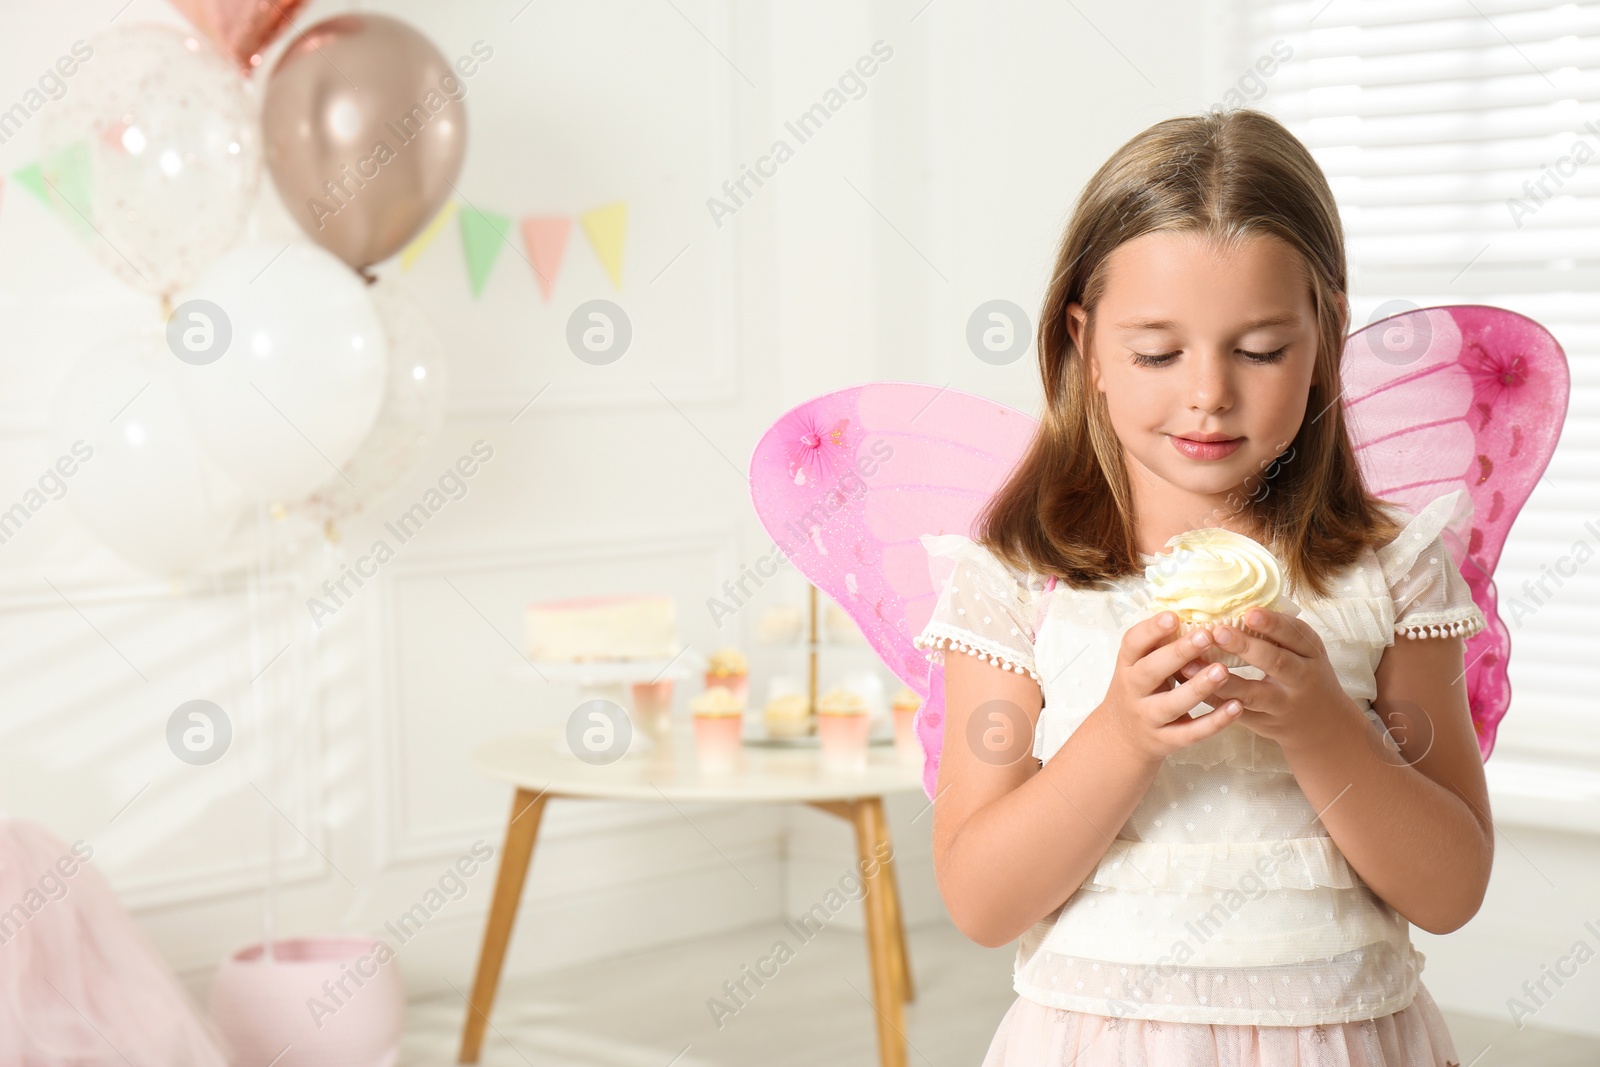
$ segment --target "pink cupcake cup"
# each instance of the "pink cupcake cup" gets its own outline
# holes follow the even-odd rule
[[[823,764],[832,768],[851,769],[864,768],[867,762],[867,751],[871,722],[869,713],[863,711],[858,713],[833,714],[825,713],[818,715],[818,732]]]

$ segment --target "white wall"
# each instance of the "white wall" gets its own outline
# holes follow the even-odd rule
[[[94,845],[95,859],[171,961],[202,993],[219,958],[261,936],[262,888],[274,830],[284,878],[277,898],[278,934],[383,930],[480,837],[498,847],[510,793],[469,770],[472,747],[528,724],[563,721],[576,693],[514,678],[526,601],[568,595],[657,589],[678,598],[681,638],[702,650],[738,635],[716,632],[703,601],[752,554],[743,462],[777,389],[772,195],[717,230],[704,204],[741,154],[735,123],[766,132],[770,82],[764,17],[710,2],[669,5],[388,4],[454,58],[484,40],[495,52],[468,85],[470,153],[457,187],[471,204],[515,214],[582,211],[619,198],[631,204],[622,291],[614,291],[576,224],[552,303],[544,305],[520,248],[504,250],[480,300],[471,298],[453,226],[402,279],[452,351],[454,396],[443,438],[402,485],[326,547],[292,520],[264,523],[282,558],[253,661],[247,576],[227,573],[178,587],[126,567],[77,526],[66,502],[51,502],[0,553],[0,806]],[[684,808],[694,825],[667,807],[555,803],[546,817],[512,968],[548,966],[780,914],[783,811]],[[23,187],[8,180],[0,210],[0,290],[10,326],[0,344],[6,387],[0,398],[0,496],[15,500],[54,454],[45,421],[52,391],[74,356],[102,332],[160,319],[154,301],[118,286]],[[476,439],[492,445],[495,458],[314,636],[303,597],[383,534],[382,521],[409,506]],[[180,19],[158,0],[119,1],[3,16],[0,94],[12,98],[72,42],[119,22]],[[400,952],[408,984],[419,993],[469,981],[493,868]],[[601,295],[621,303],[635,322],[634,348],[616,365],[591,367],[566,350],[564,326],[575,305]],[[198,696],[220,703],[238,731],[228,756],[206,768],[183,765],[165,748],[165,721],[177,704]],[[266,183],[256,225],[263,241],[299,237]],[[5,174],[35,159],[38,115],[0,150]],[[701,833],[766,889],[750,895]],[[763,74],[755,92],[744,86],[717,50]],[[243,559],[256,542],[253,515],[233,549]],[[303,27],[344,7],[313,3],[299,21]]]
[[[615,294],[575,229],[553,303],[542,305],[527,264],[505,250],[481,300],[471,299],[453,229],[403,278],[452,350],[457,391],[444,438],[368,522],[350,525],[337,547],[302,539],[280,584],[338,567],[477,438],[493,443],[495,460],[312,641],[285,628],[304,611],[288,591],[261,658],[291,646],[253,685],[248,600],[241,574],[174,589],[121,565],[52,503],[0,552],[0,805],[95,845],[95,862],[199,993],[222,955],[257,938],[271,826],[283,860],[279,932],[380,931],[480,837],[497,846],[510,795],[469,770],[469,750],[496,735],[565,716],[575,694],[514,679],[524,602],[568,594],[658,590],[678,597],[681,638],[702,650],[730,641],[752,650],[757,680],[803,664],[751,644],[760,607],[801,600],[802,584],[787,570],[719,631],[703,604],[771,543],[753,522],[742,473],[757,435],[783,410],[807,396],[877,377],[945,383],[1037,410],[1033,357],[993,368],[965,350],[965,321],[979,302],[1002,297],[1036,311],[1072,197],[1103,158],[1140,127],[1218,100],[1250,58],[1234,55],[1214,5],[887,3],[812,2],[540,3],[413,3],[365,4],[410,19],[452,57],[482,38],[496,49],[467,96],[472,142],[459,189],[475,204],[500,211],[578,211],[620,197],[632,204],[623,290]],[[555,802],[546,816],[509,969],[545,968],[753,922],[781,923],[852,859],[846,827],[814,811],[691,807],[667,807]],[[0,202],[0,374],[0,499],[14,499],[52,456],[43,421],[51,390],[77,353],[105,328],[151,320],[154,305],[113,282],[35,200],[10,181]],[[1523,909],[1516,851],[1503,849],[1486,912],[1454,938],[1427,940],[1430,983],[1446,1005],[1490,1011],[1571,943],[1570,923]],[[178,19],[158,0],[98,0],[0,16],[0,99],[13,99],[60,51],[117,19]],[[852,100],[719,229],[704,203],[880,39],[894,52]],[[493,872],[485,871],[401,953],[413,993],[469,983]],[[635,322],[635,350],[608,368],[577,362],[560,340],[567,313],[595,295],[618,300]],[[162,740],[170,710],[196,695],[222,703],[240,731],[231,754],[208,768],[178,763]],[[1555,868],[1568,910],[1595,898],[1582,888],[1600,866],[1593,836],[1509,828],[1530,862]],[[891,805],[910,922],[941,918],[918,795]],[[295,235],[267,184],[257,224],[264,239]],[[1575,992],[1556,999],[1538,1021],[1592,1027]],[[0,148],[5,174],[34,159],[34,127]],[[254,717],[258,699],[278,726],[275,765]],[[823,678],[873,662],[865,650],[825,662]],[[299,20],[303,26],[343,8],[317,0]]]

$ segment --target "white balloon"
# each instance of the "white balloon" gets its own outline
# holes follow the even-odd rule
[[[362,280],[336,257],[316,246],[298,243],[286,247],[251,243],[232,250],[207,269],[194,286],[180,293],[167,334],[176,364],[180,391],[197,434],[219,464],[256,498],[289,504],[338,471],[371,429],[383,397],[388,367],[385,333]]]
[[[342,466],[342,474],[328,477],[306,502],[307,508],[323,522],[342,520],[364,509],[398,482],[436,438],[444,418],[449,385],[449,361],[413,295],[400,281],[383,276],[367,290],[383,324],[388,347],[388,368],[385,395],[373,427],[356,451]]]
[[[43,109],[40,121],[40,166],[50,201],[90,253],[127,284],[150,294],[171,294],[240,239],[259,184],[262,150],[258,110],[233,64],[199,36],[162,24],[129,22],[104,30],[71,50],[80,66],[63,96]]]
[[[238,522],[244,502],[241,490],[216,466],[194,436],[176,391],[174,360],[161,333],[155,330],[118,335],[91,344],[68,374],[52,404],[51,425],[57,448],[80,461],[68,483],[67,505],[97,539],[134,565],[169,574],[190,571],[224,543]]]

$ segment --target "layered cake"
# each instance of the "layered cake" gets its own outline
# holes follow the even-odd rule
[[[532,660],[578,662],[670,659],[680,651],[675,632],[675,600],[666,596],[621,596],[570,599],[529,604],[525,613],[529,656]]]

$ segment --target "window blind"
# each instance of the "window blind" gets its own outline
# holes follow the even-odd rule
[[[1407,0],[1243,0],[1235,12],[1241,68],[1259,57],[1291,51],[1247,104],[1275,115],[1304,142],[1327,174],[1341,211],[1349,255],[1352,329],[1365,325],[1378,307],[1396,299],[1422,306],[1481,302],[1521,312],[1549,328],[1566,352],[1573,380],[1568,416],[1555,456],[1516,520],[1495,573],[1500,613],[1511,634],[1512,705],[1497,740],[1501,749],[1600,760],[1600,447],[1600,3],[1549,4],[1520,0],[1472,0],[1468,3]],[[1515,622],[1509,605],[1515,597],[1534,610]],[[1573,570],[1556,580],[1548,572]]]

